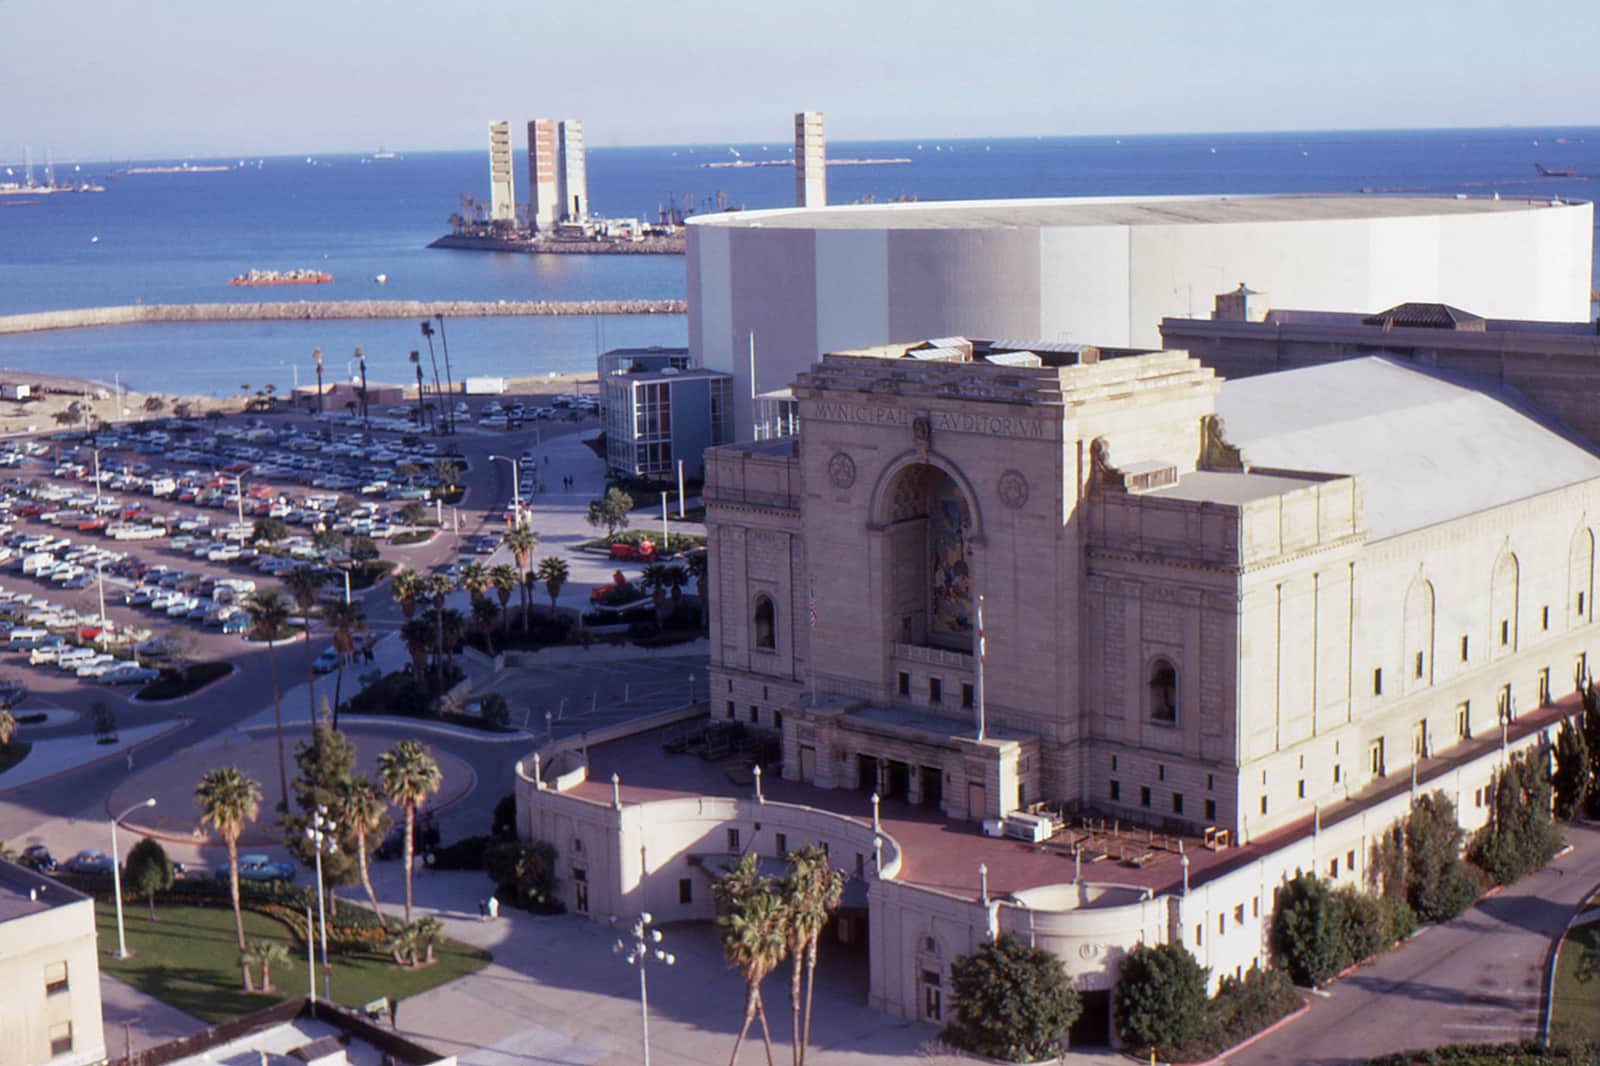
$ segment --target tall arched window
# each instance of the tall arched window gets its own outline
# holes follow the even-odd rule
[[[757,595],[754,615],[754,640],[756,648],[775,649],[776,644],[775,629],[775,608],[772,600],[767,595]]]
[[[1162,723],[1175,724],[1177,717],[1177,678],[1175,669],[1171,662],[1165,659],[1159,659],[1152,665],[1148,684],[1149,712],[1151,720]]]

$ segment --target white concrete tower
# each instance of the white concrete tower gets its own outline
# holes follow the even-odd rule
[[[560,203],[558,195],[556,123],[550,119],[534,119],[527,124],[530,186],[529,223],[535,231],[550,231],[560,217]]]
[[[491,178],[491,221],[497,223],[514,223],[516,216],[512,159],[508,121],[497,121],[489,123]]]
[[[560,120],[558,128],[557,181],[557,195],[560,206],[556,213],[557,221],[583,222],[586,218],[588,209],[585,156],[582,123],[578,120]]]
[[[800,207],[820,207],[826,205],[826,190],[824,116],[822,112],[801,112],[795,114],[795,138],[794,149],[796,192],[796,205]]]

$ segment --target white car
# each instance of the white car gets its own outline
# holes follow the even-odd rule
[[[113,667],[100,674],[97,679],[98,683],[105,685],[147,683],[156,680],[160,674],[159,670],[130,663],[125,663]]]

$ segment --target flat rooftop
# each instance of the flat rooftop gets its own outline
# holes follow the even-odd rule
[[[1176,484],[1138,494],[1142,496],[1159,497],[1189,501],[1240,505],[1313,486],[1326,479],[1250,473],[1211,471],[1194,471],[1181,476]]]
[[[1183,869],[1176,838],[1122,824],[1115,833],[1070,827],[1040,845],[984,836],[975,822],[948,819],[932,810],[886,799],[879,810],[883,829],[900,844],[903,853],[899,880],[974,899],[979,898],[978,864],[986,864],[991,894],[1002,897],[1025,890],[1072,882],[1074,875],[1073,843],[1104,856],[1093,862],[1086,856],[1081,865],[1083,880],[1173,893],[1182,887]],[[753,789],[738,760],[707,761],[693,754],[668,754],[662,744],[700,720],[662,727],[589,748],[590,779],[566,793],[606,807],[612,803],[611,774],[618,774],[624,804],[697,796],[753,796]],[[1311,814],[1244,844],[1213,851],[1202,846],[1197,836],[1183,839],[1193,885],[1201,884],[1313,833]],[[763,778],[763,795],[770,801],[810,806],[872,825],[869,792],[819,788],[784,780],[774,771]],[[1410,788],[1410,773],[1393,772],[1346,800],[1320,808],[1320,826],[1330,827]],[[1452,771],[1457,765],[1498,749],[1501,738],[1496,730],[1424,759],[1418,765],[1418,789]],[[1547,727],[1582,708],[1574,692],[1551,705],[1519,716],[1506,733],[1514,741]],[[848,872],[852,860],[841,855],[840,866]]]
[[[56,907],[90,898],[58,882],[13,862],[0,860],[0,923],[44,912]]]
[[[1095,197],[951,201],[858,205],[818,208],[790,208],[697,215],[688,220],[692,227],[799,229],[982,229],[1009,227],[1035,228],[1065,226],[1157,226],[1382,219],[1506,213],[1553,209],[1570,205],[1547,200],[1359,195],[1329,196],[1297,195],[1247,196]]]

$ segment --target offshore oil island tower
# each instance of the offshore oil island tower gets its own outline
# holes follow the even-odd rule
[[[614,253],[683,254],[685,241],[677,226],[654,225],[637,218],[590,218],[582,121],[537,118],[527,122],[528,172],[528,201],[517,202],[510,122],[502,120],[489,123],[490,198],[487,204],[470,194],[462,194],[460,210],[449,217],[451,232],[431,243],[430,247],[510,252],[600,254]]]

